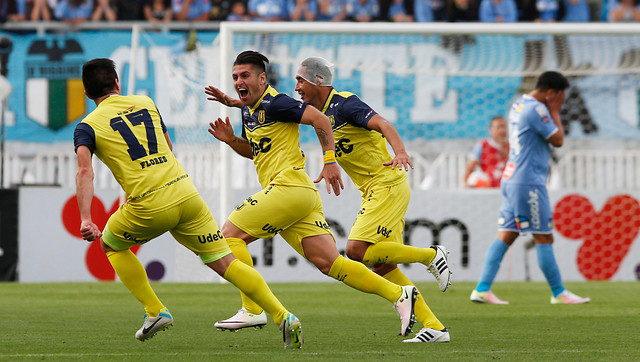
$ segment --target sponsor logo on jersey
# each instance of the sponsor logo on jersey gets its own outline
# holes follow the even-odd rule
[[[275,234],[273,235],[277,234],[283,230],[284,229],[272,225],[268,223],[262,227],[262,230],[266,231],[268,233]]]
[[[127,232],[125,232],[124,231],[123,236],[126,240],[134,241],[133,242],[137,244],[141,244],[145,243],[149,241],[149,239],[145,239],[139,238],[133,236]]]
[[[531,222],[534,229],[538,229],[541,227],[540,212],[539,199],[539,195],[537,190],[529,190],[529,198],[528,203],[530,208],[531,218]]]
[[[249,139],[250,145],[251,145],[252,153],[254,157],[260,154],[261,153],[267,153],[271,148],[271,139],[267,137],[262,137],[259,142],[254,142],[253,139]]]
[[[349,143],[351,139],[344,138],[342,138],[336,142],[335,147],[335,153],[337,157],[341,157],[344,152],[344,154],[348,154],[352,152],[354,147],[353,145]]]
[[[507,179],[510,178],[515,170],[515,163],[511,162],[509,162],[505,167],[502,177],[503,179]]]
[[[198,241],[202,244],[208,243],[209,242],[213,242],[218,240],[222,240],[224,238],[220,230],[219,230],[214,234],[209,233],[205,235],[198,235]]]
[[[379,225],[377,229],[377,234],[381,234],[382,235],[386,238],[389,238],[391,233],[392,233],[392,230],[385,227],[381,225]]]

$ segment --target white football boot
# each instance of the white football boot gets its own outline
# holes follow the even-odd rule
[[[451,271],[448,265],[447,259],[449,252],[444,246],[437,245],[439,246],[432,246],[432,248],[436,250],[436,254],[434,258],[431,263],[427,267],[428,271],[435,277],[438,282],[439,288],[442,292],[446,291],[451,284],[450,279],[451,275]]]
[[[510,302],[501,300],[490,291],[483,292],[479,292],[474,289],[471,294],[470,299],[473,302],[477,303],[496,304],[501,304],[505,305]]]
[[[168,309],[163,307],[157,317],[148,317],[145,313],[143,326],[135,333],[135,338],[141,341],[144,341],[155,336],[158,332],[166,329],[173,324],[173,319]]]
[[[263,328],[267,323],[267,318],[266,314],[264,310],[259,314],[249,313],[243,306],[235,315],[228,319],[216,322],[214,325],[218,330],[225,330],[236,331],[243,328],[253,327],[256,328]]]
[[[402,341],[406,343],[421,342],[431,343],[442,342],[450,342],[450,336],[448,331],[446,328],[442,330],[438,330],[430,328],[424,328],[418,332],[414,338],[404,340]]]
[[[565,290],[556,297],[551,296],[551,304],[582,304],[590,302],[590,297],[581,297],[565,289]]]
[[[404,336],[408,336],[411,331],[413,326],[416,321],[414,310],[415,303],[418,293],[418,292],[415,286],[410,285],[408,286],[402,286],[402,292],[399,298],[393,305],[401,320],[401,330],[399,335]]]

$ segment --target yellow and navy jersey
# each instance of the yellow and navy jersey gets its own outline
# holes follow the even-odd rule
[[[74,146],[76,151],[79,146],[86,146],[109,168],[127,196],[127,203],[134,207],[144,205],[145,210],[153,211],[176,204],[196,194],[196,190],[183,167],[175,158],[165,138],[166,127],[154,103],[149,97],[134,95],[125,96],[112,95],[101,102],[96,109],[84,118],[76,127],[74,134]]]
[[[263,188],[271,184],[295,186],[315,187],[304,170],[305,164],[305,156],[299,145],[299,124],[307,104],[296,100],[287,95],[278,93],[275,89],[268,85],[262,96],[253,107],[243,106],[242,110],[243,138],[247,139],[251,146],[253,158],[259,180]]]
[[[336,144],[336,157],[338,162],[361,192],[365,193],[373,185],[392,185],[400,183],[406,179],[406,172],[398,168],[393,169],[382,164],[393,159],[387,148],[386,141],[382,134],[367,127],[369,120],[377,113],[357,96],[349,92],[338,92],[333,88],[322,108],[322,112],[330,118]]]

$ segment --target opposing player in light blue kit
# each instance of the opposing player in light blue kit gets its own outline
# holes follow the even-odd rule
[[[503,197],[499,220],[499,229],[497,237],[486,252],[483,270],[479,281],[470,298],[474,303],[509,304],[494,295],[491,291],[491,287],[505,253],[520,234],[533,234],[539,265],[552,291],[551,304],[580,304],[589,302],[590,298],[582,298],[565,289],[553,252],[552,213],[546,186],[550,156],[550,144],[556,147],[562,146],[564,139],[564,132],[560,117],[560,110],[565,97],[565,91],[569,86],[569,82],[561,73],[548,71],[539,76],[535,89],[519,98],[512,106],[509,115],[509,158],[501,182],[501,189]]]

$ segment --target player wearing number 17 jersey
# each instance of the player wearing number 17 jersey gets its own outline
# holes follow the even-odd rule
[[[80,211],[82,237],[89,242],[101,238],[101,246],[121,281],[143,305],[146,312],[144,323],[134,336],[143,342],[173,324],[173,317],[151,288],[144,268],[130,248],[136,245],[141,245],[169,230],[177,241],[198,255],[206,265],[250,296],[273,316],[274,322],[288,325],[293,322],[299,331],[300,323],[274,296],[258,272],[235,259],[208,208],[183,168],[174,157],[166,128],[152,99],[138,95],[120,96],[120,86],[113,61],[106,59],[94,59],[84,64],[82,75],[86,96],[95,101],[97,108],[75,127],[74,142],[78,164],[76,194]],[[127,200],[110,218],[102,232],[91,219],[91,204],[93,197],[93,172],[91,160],[93,153],[108,166],[127,195]],[[287,337],[285,333],[285,347],[302,347],[295,330]]]

